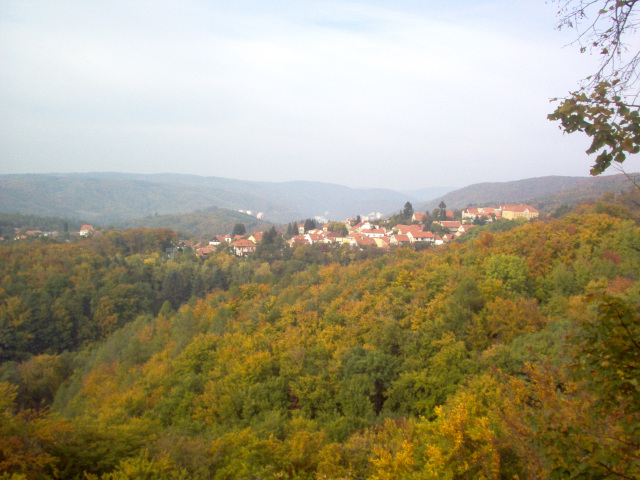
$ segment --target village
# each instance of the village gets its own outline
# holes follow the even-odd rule
[[[273,232],[284,237],[290,247],[321,244],[346,245],[361,249],[372,247],[384,249],[406,246],[416,248],[441,245],[450,242],[477,226],[503,219],[510,220],[521,218],[532,220],[539,216],[538,210],[529,205],[503,205],[496,207],[471,207],[460,210],[447,210],[442,203],[440,208],[434,210],[431,215],[427,212],[414,212],[400,219],[407,223],[398,223],[391,225],[395,216],[386,220],[379,218],[372,219],[350,218],[342,222],[330,222],[323,218],[324,224],[318,226],[316,221],[303,221],[290,223],[286,232],[278,232],[274,227]],[[234,234],[216,235],[208,242],[187,240],[182,240],[174,248],[182,250],[189,247],[201,259],[218,250],[220,245],[226,245],[235,256],[244,257],[254,252],[263,239],[265,232],[256,232],[249,234]],[[31,237],[60,237],[59,231],[45,232],[38,230],[29,230],[21,232],[16,227],[13,238],[16,242]],[[92,225],[82,225],[79,231],[70,235],[78,237],[87,237],[101,234],[101,230],[94,229]]]
[[[438,210],[439,216],[444,219],[427,222],[432,217],[426,212],[422,213],[416,212],[410,216],[411,223],[404,224],[400,223],[390,226],[384,226],[382,221],[363,220],[359,218],[350,218],[343,222],[328,222],[319,227],[313,224],[309,229],[309,222],[294,223],[295,231],[291,231],[291,224],[286,235],[288,245],[293,248],[297,246],[321,244],[348,245],[355,248],[375,247],[385,249],[404,246],[419,248],[442,245],[459,237],[474,227],[502,219],[511,220],[522,218],[529,220],[537,218],[540,214],[533,206],[521,205],[502,205],[498,207],[481,207],[467,208],[460,211],[447,210],[443,208]],[[228,245],[235,256],[242,257],[254,252],[263,239],[265,232],[258,232],[248,235],[216,235],[208,244],[185,242],[181,245],[192,248],[198,257],[205,258],[218,249],[220,245]]]

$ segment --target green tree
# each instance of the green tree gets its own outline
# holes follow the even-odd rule
[[[523,293],[526,285],[528,273],[525,259],[512,255],[494,255],[487,260],[486,269],[487,277],[501,281],[504,286],[509,290],[519,293]]]
[[[274,243],[277,236],[278,235],[274,225],[268,231],[264,232],[262,239],[262,241],[265,245],[269,245]]]
[[[313,219],[306,219],[304,223],[304,231],[307,232],[307,231],[316,229],[317,227],[316,221]]]
[[[444,201],[441,201],[439,204],[438,208],[440,209],[440,218],[442,219],[446,219],[446,205]]]
[[[246,228],[244,224],[240,223],[234,225],[232,232],[232,236],[241,235],[245,235],[246,233]]]
[[[403,210],[402,211],[402,216],[406,222],[410,221],[413,215],[414,211],[412,204],[408,201],[407,201],[404,206]]]

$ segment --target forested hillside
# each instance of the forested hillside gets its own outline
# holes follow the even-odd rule
[[[107,242],[55,246],[60,249],[3,247],[0,266],[4,280],[0,291],[2,331],[27,331],[26,346],[42,326],[29,297],[39,289],[57,322],[58,333],[43,337],[42,351],[17,353],[0,367],[0,468],[6,478],[386,479],[639,478],[640,450],[640,229],[630,208],[611,200],[581,207],[579,213],[492,233],[482,226],[470,241],[419,251],[399,249],[389,254],[299,247],[290,252],[279,245],[262,245],[253,259],[233,259],[223,250],[203,261],[164,259],[154,244],[125,237]],[[72,348],[46,343],[78,328],[68,321],[72,300],[62,309],[57,299],[87,291],[83,305],[91,312],[112,299],[117,305],[106,317],[87,316],[85,325],[98,333]],[[132,291],[150,283],[150,311],[112,291],[121,285]],[[192,279],[191,293],[171,297],[187,279]]]
[[[265,230],[271,225],[245,213],[214,207],[188,213],[152,216],[120,222],[116,226],[124,228],[169,228],[177,232],[183,232],[189,237],[194,237],[204,239],[210,238],[214,235],[221,235],[233,232],[234,225],[241,223],[246,227],[247,231]]]
[[[335,220],[372,212],[389,212],[397,205],[412,199],[405,194],[385,189],[356,189],[334,184],[315,182],[254,182],[214,177],[205,177],[193,175],[165,174],[148,175],[115,173],[79,173],[50,175],[0,175],[0,212],[31,214],[42,216],[57,216],[107,225],[142,217],[192,212],[213,207],[264,213],[266,220],[285,223],[292,219],[328,215]]]
[[[513,203],[528,203],[537,208],[549,212],[564,204],[571,205],[590,200],[596,200],[606,192],[626,192],[631,187],[631,183],[626,175],[621,174],[607,176],[590,177],[549,176],[506,182],[488,182],[475,184],[450,192],[440,198],[416,206],[416,211],[432,210],[438,207],[440,202],[444,201],[448,208],[465,208],[471,205],[495,205]],[[639,174],[629,174],[636,178]]]

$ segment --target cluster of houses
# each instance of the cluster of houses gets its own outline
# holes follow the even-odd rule
[[[442,236],[424,230],[424,224],[416,223],[407,225],[399,224],[391,228],[385,228],[367,221],[353,224],[353,219],[349,219],[345,223],[347,235],[329,231],[326,224],[322,229],[311,230],[292,237],[289,241],[289,246],[304,245],[311,245],[319,243],[332,244],[345,244],[362,248],[369,246],[373,246],[387,249],[393,246],[403,246],[423,243],[438,245],[447,242],[460,235],[470,228],[470,225],[464,226],[459,221],[445,221],[439,222],[442,226],[449,229],[450,233]]]
[[[397,246],[438,245],[451,241],[473,228],[475,223],[483,223],[503,219],[525,218],[530,220],[538,217],[539,213],[536,209],[528,205],[502,205],[498,207],[475,207],[462,210],[460,220],[454,220],[454,211],[446,210],[445,219],[432,223],[440,225],[440,235],[424,229],[424,222],[429,218],[427,213],[414,213],[411,219],[413,223],[408,225],[398,224],[391,228],[385,228],[369,221],[356,222],[355,218],[344,221],[344,228],[342,234],[329,230],[329,222],[321,228],[305,231],[301,225],[297,234],[288,240],[290,246],[322,244],[348,245],[359,248],[371,246],[387,249]],[[253,253],[262,240],[263,232],[259,232],[246,236],[216,235],[209,243],[182,241],[178,247],[191,247],[199,257],[205,258],[221,244],[227,244],[235,255],[241,257]],[[57,236],[58,232],[27,231],[21,236],[16,228],[15,241],[32,236]],[[91,236],[95,231],[91,225],[83,225],[77,235],[82,236]]]
[[[528,205],[524,205],[503,205],[499,207],[485,207],[467,208],[462,211],[462,222],[472,222],[477,219],[482,219],[488,222],[501,219],[506,219],[511,220],[519,218],[525,218],[528,220],[536,219],[539,215],[538,210]]]
[[[51,237],[56,238],[60,236],[60,232],[56,230],[52,231],[31,230],[27,230],[20,234],[20,228],[14,228],[14,235],[13,239],[16,241],[20,240],[24,240],[30,237]],[[93,235],[95,231],[91,225],[82,225],[79,231],[74,234],[85,237]]]
[[[263,232],[257,232],[246,237],[241,235],[216,235],[208,244],[198,243],[192,245],[188,242],[188,246],[194,249],[194,250],[199,257],[205,258],[211,253],[216,251],[219,244],[227,244],[236,256],[245,256],[255,251],[258,245],[262,240]]]
[[[424,230],[424,220],[429,216],[425,213],[414,213],[412,219],[414,223],[406,225],[398,224],[391,228],[385,228],[369,221],[356,223],[355,219],[349,219],[344,222],[345,229],[340,233],[329,230],[329,222],[320,228],[307,231],[300,225],[298,234],[288,239],[289,246],[324,244],[348,245],[360,248],[371,246],[388,249],[395,246],[438,245],[451,241],[474,227],[474,223],[478,218],[490,222],[500,219],[513,219],[523,217],[529,219],[535,218],[540,214],[536,209],[528,205],[505,205],[498,207],[476,207],[462,210],[461,220],[454,220],[454,212],[450,210],[446,211],[445,220],[432,223],[440,225],[440,232],[449,232],[440,235]],[[195,250],[197,255],[204,258],[216,250],[218,245],[226,243],[236,256],[245,256],[255,251],[258,244],[262,241],[263,231],[247,236],[218,235],[211,240],[208,245],[202,244],[189,245]]]

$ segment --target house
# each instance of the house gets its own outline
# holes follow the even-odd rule
[[[231,236],[229,235],[216,235],[208,244],[216,246],[222,243],[226,243],[230,244],[233,240]]]
[[[389,249],[390,247],[390,241],[389,237],[384,236],[386,237],[379,237],[373,238],[374,241],[377,247],[380,248]]]
[[[246,239],[237,239],[229,245],[233,248],[235,255],[240,257],[245,256],[256,251],[257,245],[251,241]]]
[[[368,246],[377,246],[375,240],[372,238],[358,235],[354,237],[355,241],[355,243],[357,246],[362,248]]]
[[[424,225],[417,225],[415,224],[411,225],[407,225],[399,224],[394,227],[393,226],[393,231],[403,235],[407,235],[409,231],[422,231],[424,227],[422,226]]]
[[[470,224],[466,224],[460,226],[455,234],[456,237],[458,237],[470,230],[470,229],[475,227],[477,225]]]
[[[415,222],[424,223],[425,218],[427,215],[427,213],[425,212],[414,212],[412,216],[411,220]]]
[[[435,236],[432,232],[416,231],[410,231],[407,235],[412,243],[420,242],[435,243]]]
[[[310,245],[310,244],[307,238],[303,235],[296,235],[289,240],[289,246],[293,248],[294,246],[301,245]]]
[[[524,205],[502,205],[500,208],[502,212],[502,218],[507,219],[526,218],[529,220],[539,217],[539,212],[534,208],[528,205]]]
[[[500,209],[492,207],[479,207],[477,208],[467,208],[462,211],[462,220],[468,222],[472,222],[477,218],[483,218],[490,223],[494,218],[498,219],[502,218]]]
[[[93,229],[92,225],[82,225],[80,231],[79,230],[79,235],[84,236],[88,236],[92,234],[93,233]]]
[[[303,237],[306,238],[309,244],[320,243],[324,243],[325,237],[323,234],[317,233],[308,233]]]
[[[342,236],[342,235],[336,232],[327,232],[324,236],[324,242],[327,243],[337,243],[341,242]]]
[[[455,237],[453,234],[446,234],[442,236],[442,241],[445,243],[452,241],[456,238]]]
[[[453,233],[455,233],[462,224],[458,221],[442,221],[438,222],[442,227],[447,228]]]
[[[210,247],[206,247],[198,248],[196,251],[196,255],[201,258],[205,259],[209,255],[212,253],[215,253],[216,249],[214,246],[208,246]]]
[[[390,237],[390,244],[396,246],[408,245],[412,244],[410,239],[407,235],[403,234],[395,234]]]
[[[462,210],[462,220],[473,221],[480,213],[480,209],[476,208],[466,208]]]
[[[263,232],[256,232],[249,236],[248,239],[249,240],[256,244],[259,244],[262,240],[263,236]]]
[[[373,238],[378,238],[383,237],[386,235],[387,231],[384,229],[373,229],[369,228],[367,229],[361,229],[360,234],[366,237]]]

